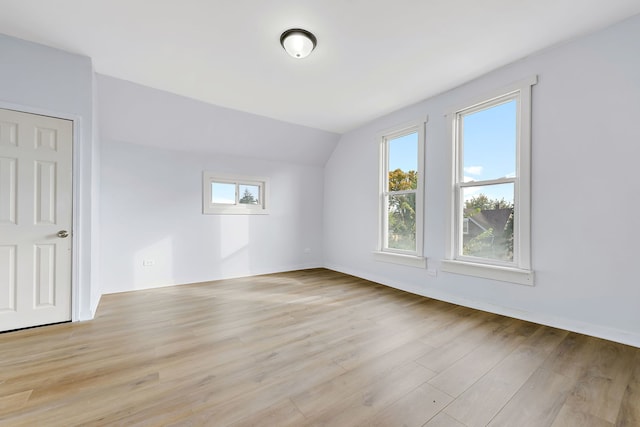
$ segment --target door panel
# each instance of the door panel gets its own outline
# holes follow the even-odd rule
[[[72,213],[72,121],[0,109],[0,330],[8,330],[71,320],[71,245]],[[68,235],[63,238],[59,231],[68,231]]]
[[[55,199],[56,195],[55,191],[56,187],[56,164],[52,162],[47,162],[35,161],[35,167],[36,177],[34,185],[34,189],[36,205],[35,210],[35,222],[37,225],[52,224],[56,224],[56,201]]]
[[[16,277],[16,246],[6,245],[0,247],[0,312],[7,311],[15,311],[15,297],[17,288]]]
[[[35,307],[39,308],[42,307],[55,305],[55,245],[51,244],[35,245],[35,280],[34,284],[35,288]]]
[[[17,201],[16,184],[16,168],[17,158],[0,157],[0,224],[16,224]]]
[[[10,121],[0,120],[0,146],[17,146],[17,134],[18,124]]]

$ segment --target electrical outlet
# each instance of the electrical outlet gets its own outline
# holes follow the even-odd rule
[[[427,271],[427,275],[431,277],[437,277],[437,270],[435,269],[428,269]]]
[[[151,259],[145,259],[142,264],[143,264],[144,267],[150,267],[155,265],[155,260]]]
[[[311,248],[305,248],[303,251],[303,253],[308,254],[312,253],[311,252]]]

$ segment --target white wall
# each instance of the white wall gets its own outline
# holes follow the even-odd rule
[[[101,126],[101,290],[106,293],[322,266],[323,204],[323,167],[312,163],[323,163],[337,141],[337,135],[217,107],[104,76],[98,78]],[[202,171],[209,171],[270,178],[270,215],[202,215],[202,175]],[[299,162],[290,161],[291,152],[278,151],[279,147],[296,146],[305,147],[319,137],[317,151],[327,151],[325,159],[301,153]],[[244,153],[265,152],[258,157],[213,152],[225,149],[229,137],[234,138],[233,144],[245,148]],[[144,259],[156,261],[154,266],[143,267]],[[230,135],[229,126],[236,127],[238,132]],[[125,122],[118,127],[119,117]],[[276,138],[275,147],[268,145]]]
[[[100,195],[92,193],[93,167],[99,159],[93,152],[95,143],[92,138],[93,119],[92,114],[93,90],[92,86],[93,72],[90,58],[65,52],[0,34],[0,107],[11,108],[24,111],[74,119],[80,134],[74,135],[74,172],[76,215],[74,219],[74,255],[78,261],[76,265],[75,284],[77,290],[74,294],[74,316],[81,320],[92,318],[93,314],[91,310],[96,304],[99,292],[95,292],[99,284],[92,282],[92,270],[96,267],[97,259],[92,256],[92,231],[95,227],[93,202]]]
[[[115,140],[132,142],[150,147],[195,152],[222,153],[239,156],[323,166],[338,142],[338,134],[284,122],[252,114],[213,105],[103,75],[98,75],[100,122],[101,134]]]
[[[324,253],[325,266],[420,294],[640,346],[640,280],[635,266],[640,238],[634,218],[640,207],[634,183],[640,152],[640,15],[613,27],[545,51],[498,70],[456,89],[391,114],[344,135],[325,168]],[[439,265],[445,254],[447,198],[450,158],[450,142],[446,136],[445,111],[470,99],[534,74],[539,75],[539,83],[533,88],[532,177],[532,261],[536,276],[535,287],[530,287],[440,272]],[[428,276],[426,270],[378,262],[372,256],[377,240],[378,131],[426,115],[430,118],[427,126],[425,251],[430,269],[437,270],[437,277]]]
[[[101,155],[99,111],[97,75],[92,71],[92,90],[93,94],[92,101],[92,140],[93,144],[92,155],[91,182],[91,209],[92,213],[91,232],[91,254],[93,261],[91,272],[91,309],[92,317],[95,314],[102,295],[101,282],[101,272],[99,263],[101,242],[100,241],[100,205]]]

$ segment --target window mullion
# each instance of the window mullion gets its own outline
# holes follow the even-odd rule
[[[516,177],[509,178],[503,178],[491,180],[477,181],[459,182],[458,184],[460,188],[477,187],[494,185],[503,184],[516,183]]]
[[[410,189],[412,190],[403,190],[389,191],[386,193],[385,194],[389,196],[399,195],[412,194],[416,194],[418,190],[414,189]]]

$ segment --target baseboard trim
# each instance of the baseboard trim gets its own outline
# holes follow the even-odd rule
[[[331,263],[326,263],[325,268],[364,279],[407,292],[442,301],[496,314],[583,334],[640,348],[640,334],[633,333],[628,331],[605,327],[572,319],[541,313],[530,312],[467,299],[427,288],[418,289],[389,278],[350,268],[342,265]]]
[[[238,274],[222,275],[218,275],[211,277],[200,277],[186,278],[172,282],[160,282],[149,284],[136,285],[129,289],[114,289],[104,292],[105,295],[161,288],[175,286],[188,285],[223,280],[236,279],[255,276],[301,270],[317,268],[324,268],[323,264],[317,263],[308,263],[286,266],[279,266],[272,268],[245,272]]]

